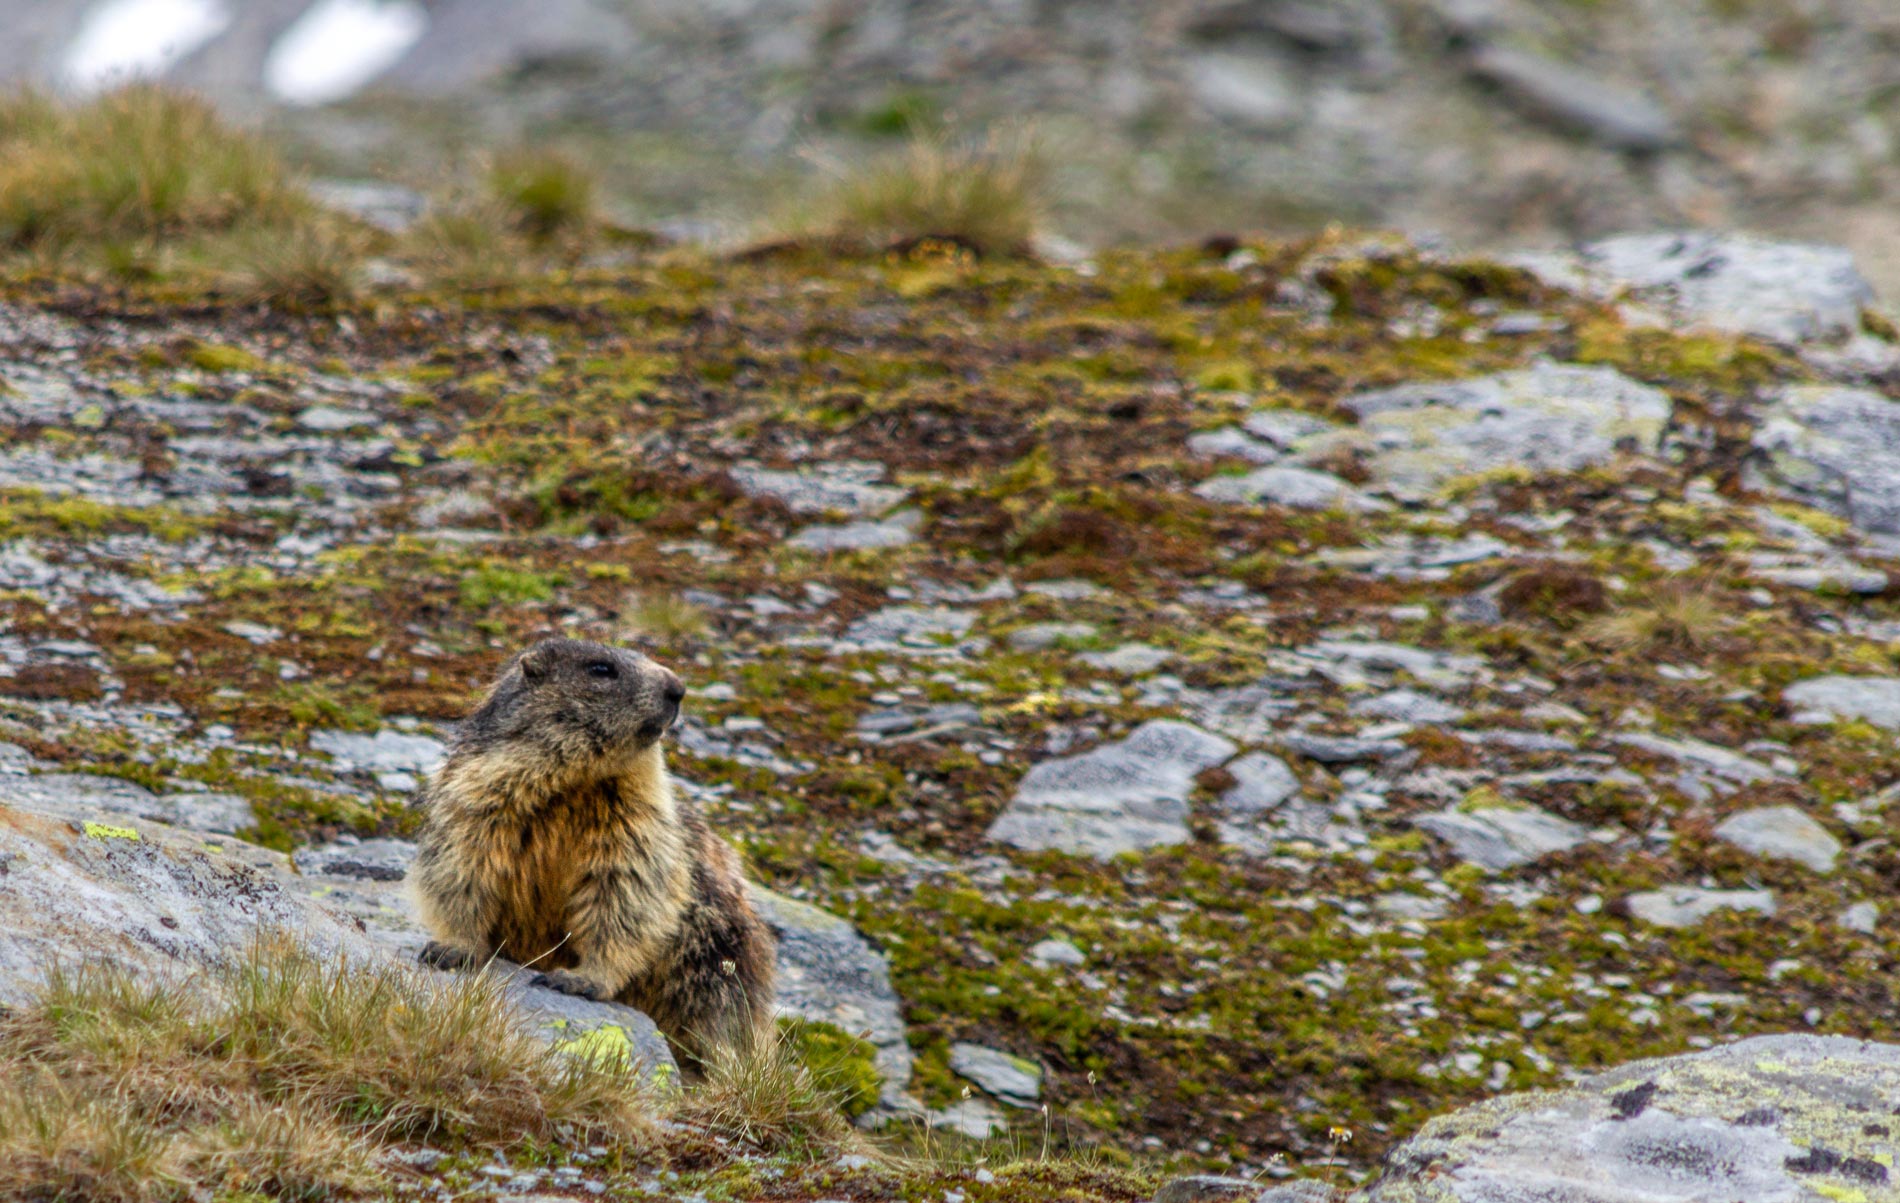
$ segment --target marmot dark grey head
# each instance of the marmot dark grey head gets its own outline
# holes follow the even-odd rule
[[[548,639],[535,644],[510,660],[484,704],[463,724],[460,736],[466,742],[484,744],[518,740],[531,742],[565,758],[608,755],[647,747],[658,741],[677,719],[686,690],[677,675],[636,651],[587,641]]]

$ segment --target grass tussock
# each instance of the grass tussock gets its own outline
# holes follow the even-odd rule
[[[1717,584],[1700,580],[1666,580],[1650,587],[1621,606],[1584,624],[1580,633],[1587,642],[1620,654],[1702,654],[1716,649],[1734,626]]]
[[[268,939],[222,973],[178,983],[151,983],[99,965],[53,973],[38,1004],[0,1019],[0,1197],[151,1203],[247,1193],[306,1200],[384,1188],[377,1153],[398,1143],[501,1152],[549,1139],[643,1146],[653,1130],[650,1102],[630,1076],[560,1054],[515,1027],[498,980],[481,974],[429,981],[402,967],[342,967],[286,939]]]
[[[869,1145],[848,1120],[842,1106],[849,1088],[812,1071],[793,1037],[781,1031],[779,1038],[744,1054],[717,1055],[707,1063],[702,1079],[681,1097],[675,1120],[718,1140],[766,1155],[821,1160],[852,1152],[868,1152]]]
[[[1033,138],[1023,133],[995,134],[979,144],[962,143],[939,133],[913,136],[900,152],[836,173],[818,204],[814,232],[850,244],[879,248],[911,246],[930,241],[949,242],[982,256],[1026,256],[1047,209],[1049,190],[1045,157]]]
[[[74,104],[62,104],[36,92],[19,92],[0,102],[0,244],[17,250],[65,246],[81,242],[120,244],[223,232],[249,226],[286,226],[309,213],[311,205],[282,161],[263,139],[230,126],[203,100],[151,84],[135,84]]]
[[[627,595],[620,613],[621,624],[631,635],[663,642],[691,640],[705,634],[709,627],[709,618],[703,608],[671,592],[634,592]]]
[[[592,172],[567,155],[557,151],[521,150],[499,157],[488,170],[488,191],[508,225],[538,246],[545,246],[559,239],[585,236],[598,221],[598,183]]]

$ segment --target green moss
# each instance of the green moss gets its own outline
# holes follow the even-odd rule
[[[874,1063],[876,1047],[832,1024],[792,1018],[780,1018],[779,1030],[798,1059],[809,1071],[818,1090],[837,1099],[839,1109],[853,1119],[877,1105],[882,1077]]]
[[[264,362],[253,354],[239,347],[209,342],[195,342],[184,355],[187,362],[203,371],[218,373],[241,372],[257,372],[265,367]]]
[[[552,600],[565,579],[564,575],[514,567],[502,562],[490,561],[463,574],[458,585],[458,594],[461,604],[468,609],[485,610],[498,606],[507,606]]]

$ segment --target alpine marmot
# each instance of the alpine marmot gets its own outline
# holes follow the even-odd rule
[[[748,900],[740,861],[691,801],[676,796],[665,766],[661,739],[678,718],[685,688],[675,674],[636,652],[590,642],[550,638],[511,660],[480,705],[459,728],[424,795],[425,821],[411,878],[432,941],[421,954],[422,962],[443,969],[480,965],[497,955],[541,970],[535,983],[592,999],[621,1001],[647,1012],[688,1066],[726,1050],[746,1050],[771,1030],[774,1005],[775,940]]]

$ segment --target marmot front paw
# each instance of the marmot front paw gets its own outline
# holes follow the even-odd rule
[[[611,997],[611,992],[597,982],[565,970],[555,970],[550,972],[538,974],[531,978],[529,984],[596,1001],[604,1001]]]
[[[467,951],[436,941],[430,941],[418,955],[418,960],[423,965],[443,970],[456,970],[466,968],[475,963],[475,957]]]

